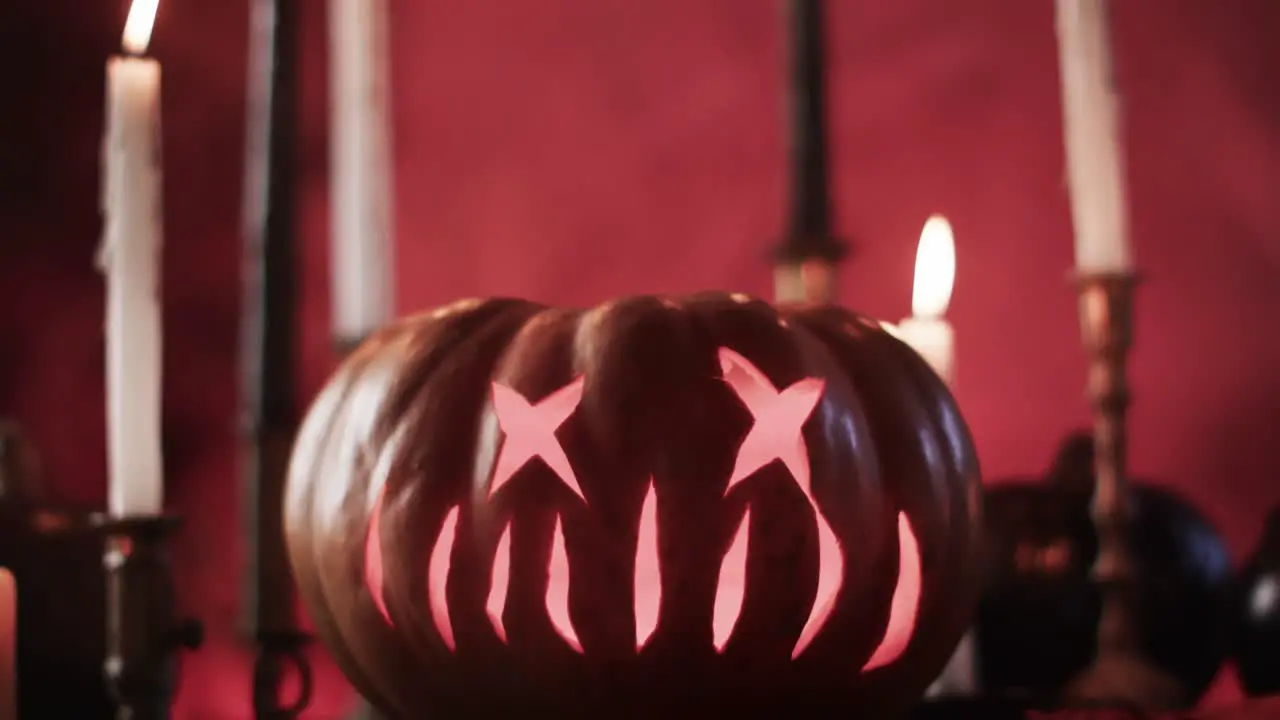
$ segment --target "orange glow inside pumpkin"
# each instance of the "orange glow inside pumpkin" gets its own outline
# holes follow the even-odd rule
[[[552,551],[548,566],[548,583],[545,598],[545,606],[550,620],[557,633],[574,649],[581,654],[582,649],[568,611],[568,600],[571,581],[571,572],[566,550],[561,520],[557,515],[553,536]],[[490,590],[486,603],[486,611],[494,631],[503,642],[507,642],[507,635],[503,619],[509,587],[511,558],[511,525],[508,523],[499,541],[492,568]],[[436,626],[444,635],[440,619],[436,617]]]
[[[645,646],[657,627],[662,595],[658,539],[657,505],[656,494],[651,480],[642,509],[636,552],[634,578],[634,611],[637,652]]]
[[[373,508],[367,538],[366,536],[364,557],[365,585],[375,606],[388,625],[394,626],[385,603],[383,588],[384,571],[380,540],[380,526],[383,496],[385,489],[385,484]]]
[[[722,651],[730,638],[739,618],[745,596],[746,580],[746,565],[749,542],[750,512],[748,507],[723,560],[719,573],[714,604],[713,623],[713,639],[717,652]]]
[[[511,542],[511,526],[509,522],[504,529],[498,544],[491,573],[490,591],[486,603],[486,610],[492,626],[500,639],[505,643],[507,639],[503,618],[510,576]]]
[[[456,536],[459,509],[456,505],[447,514],[436,542],[431,553],[428,566],[428,591],[427,595],[432,619],[444,642],[452,651],[456,647],[447,604],[445,591],[450,565],[450,560]]]
[[[913,634],[919,607],[922,585],[921,563],[917,538],[905,513],[898,513],[899,571],[885,633],[880,644],[863,668],[864,672],[885,666],[897,660],[907,648]]]
[[[553,537],[552,551],[548,571],[548,582],[545,599],[548,616],[557,632],[575,651],[582,653],[582,648],[571,620],[568,607],[568,600],[571,581],[570,567],[566,551],[561,519],[557,516]]]

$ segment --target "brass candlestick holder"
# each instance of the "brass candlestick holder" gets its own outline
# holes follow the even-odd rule
[[[1096,480],[1090,512],[1097,536],[1098,554],[1091,574],[1102,596],[1095,660],[1066,690],[1067,699],[1075,703],[1117,705],[1150,709],[1176,709],[1184,703],[1186,693],[1177,680],[1149,662],[1144,655],[1138,626],[1140,570],[1130,549],[1129,531],[1130,510],[1127,470],[1127,410],[1131,401],[1127,375],[1128,356],[1133,340],[1133,297],[1139,279],[1129,272],[1079,274],[1072,277],[1078,292],[1083,345],[1089,360],[1087,394],[1093,414]]]
[[[168,720],[176,689],[177,655],[184,649],[196,650],[202,643],[203,631],[199,621],[177,618],[173,581],[168,555],[169,541],[181,523],[171,516],[140,516],[119,518],[96,514],[93,520],[95,528],[103,534],[105,545],[104,564],[107,574],[107,649],[104,671],[117,705],[117,720]]]

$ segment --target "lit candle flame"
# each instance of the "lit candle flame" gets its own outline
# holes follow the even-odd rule
[[[924,318],[937,318],[944,315],[949,305],[954,285],[956,262],[953,232],[947,219],[939,214],[929,218],[925,225],[919,242],[915,269],[912,310],[914,316]]]
[[[149,45],[157,11],[159,0],[133,0],[124,28],[122,45],[127,54],[140,55],[145,53]]]

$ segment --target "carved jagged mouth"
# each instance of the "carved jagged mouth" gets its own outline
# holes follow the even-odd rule
[[[725,494],[732,492],[744,479],[777,460],[784,464],[811,506],[817,527],[819,546],[818,588],[809,615],[792,651],[793,659],[803,653],[829,620],[844,582],[844,554],[840,543],[811,492],[808,453],[800,430],[816,408],[825,386],[820,379],[806,378],[780,391],[744,357],[722,347],[719,357],[725,380],[753,416],[753,425],[739,450]],[[489,489],[490,500],[527,462],[540,458],[583,503],[587,502],[555,433],[581,401],[584,383],[581,377],[533,405],[511,388],[493,384],[494,409],[504,435]],[[633,602],[636,651],[642,651],[658,629],[662,603],[658,497],[651,477],[640,514],[634,564]],[[912,637],[920,596],[921,570],[917,540],[905,512],[898,517],[899,573],[884,637],[863,669],[868,670],[889,664],[903,654]],[[715,649],[722,652],[734,634],[746,596],[751,510],[748,506],[721,561],[714,604],[712,634]],[[448,512],[428,556],[427,597],[432,622],[449,651],[457,649],[445,593],[461,508],[454,506]],[[577,653],[584,652],[568,608],[572,579],[561,517],[557,516],[552,536],[545,601],[546,615],[558,635]],[[507,634],[504,622],[512,560],[511,526],[508,522],[499,539],[491,568],[486,612],[495,634],[505,643]],[[389,624],[393,624],[382,596],[383,571],[379,535],[381,501],[372,514],[366,550],[365,581],[375,605]]]

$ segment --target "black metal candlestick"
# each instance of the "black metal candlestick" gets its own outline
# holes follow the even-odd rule
[[[118,518],[96,515],[93,523],[103,534],[105,543],[104,564],[107,575],[107,653],[103,667],[117,706],[117,720],[168,720],[175,691],[177,656],[181,649],[198,649],[203,637],[201,624],[193,620],[179,620],[176,615],[173,582],[168,556],[168,544],[180,521],[169,516],[142,516]]]
[[[1098,540],[1098,554],[1092,572],[1102,598],[1095,662],[1067,687],[1068,700],[1093,704],[1118,704],[1147,709],[1170,709],[1182,707],[1187,695],[1177,680],[1145,660],[1138,628],[1137,584],[1142,576],[1130,547],[1128,530],[1130,510],[1127,470],[1127,412],[1131,398],[1127,380],[1127,361],[1133,338],[1133,298],[1138,279],[1128,272],[1084,274],[1074,278],[1079,295],[1082,342],[1089,359],[1087,393],[1094,417],[1095,481],[1091,512]]]
[[[302,649],[310,638],[296,627],[295,592],[283,537],[283,497],[288,458],[296,427],[293,378],[295,327],[295,148],[298,48],[298,5],[296,0],[253,0],[252,11],[247,165],[245,185],[243,359],[244,483],[246,528],[250,550],[245,602],[248,629],[257,645],[253,684],[253,710],[258,720],[296,718],[310,701],[310,668]],[[291,668],[301,676],[301,695],[287,705],[280,697],[283,680]]]
[[[789,0],[790,44],[789,72],[790,78],[790,213],[786,235],[774,252],[775,270],[775,297],[780,302],[828,302],[834,298],[834,266],[848,254],[847,246],[832,235],[827,149],[824,23],[823,0]]]

